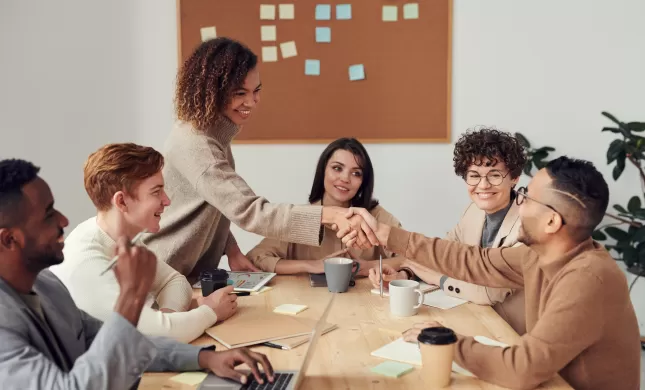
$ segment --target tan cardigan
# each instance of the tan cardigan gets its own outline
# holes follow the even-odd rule
[[[336,233],[329,228],[325,228],[324,237],[320,246],[316,247],[272,239],[265,238],[247,254],[247,257],[259,268],[267,272],[275,272],[276,263],[280,260],[314,260],[321,259],[328,255],[345,248],[341,240],[336,237]],[[353,257],[365,260],[378,260],[381,253],[385,259],[395,256],[392,252],[378,247],[369,249],[361,251],[355,249],[349,250]],[[401,227],[400,221],[380,206],[376,206],[370,212],[379,222],[390,226]],[[313,204],[319,205],[320,201]]]
[[[443,290],[448,295],[464,299],[478,304],[491,305],[500,316],[511,325],[519,335],[526,333],[526,326],[524,300],[524,289],[497,288],[481,286],[450,278],[444,282]],[[479,208],[472,202],[465,211],[459,222],[452,231],[448,232],[446,239],[470,245],[480,246],[486,216],[485,212]],[[517,241],[520,224],[519,215],[519,207],[513,202],[505,217],[493,243],[493,248],[518,246],[522,244]]]
[[[320,244],[319,239],[321,229],[322,207],[307,205],[297,206],[286,204],[275,204],[256,194],[234,170],[234,162],[230,146],[232,140],[239,131],[238,127],[223,116],[214,128],[207,131],[197,131],[188,123],[178,121],[166,142],[164,155],[166,160],[163,172],[166,190],[172,202],[162,215],[160,232],[145,238],[144,242],[161,259],[194,281],[203,269],[217,267],[228,243],[235,241],[229,230],[230,220],[244,230],[264,236],[315,246]]]
[[[588,239],[570,251],[554,258],[540,257],[528,247],[488,249],[423,236],[393,227],[386,244],[389,249],[431,268],[469,282],[498,287],[525,288],[527,332],[517,345],[504,348],[489,346],[477,342],[471,337],[461,337],[455,347],[455,361],[485,381],[510,388],[531,389],[558,373],[576,390],[603,389],[637,390],[640,386],[640,340],[637,319],[630,299],[625,276],[609,253],[600,245]]]

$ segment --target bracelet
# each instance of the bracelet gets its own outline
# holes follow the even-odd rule
[[[407,274],[407,278],[408,280],[413,278],[415,275],[413,271],[409,268],[407,267],[401,267],[398,272],[403,271]]]

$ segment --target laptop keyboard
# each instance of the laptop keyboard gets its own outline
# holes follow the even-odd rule
[[[274,373],[274,382],[270,383],[264,374],[262,374],[262,379],[264,380],[264,384],[260,384],[256,381],[253,375],[248,376],[249,382],[240,389],[247,390],[282,390],[286,389],[294,375],[293,373]]]

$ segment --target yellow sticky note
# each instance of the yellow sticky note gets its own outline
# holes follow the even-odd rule
[[[382,8],[382,20],[385,21],[397,21],[398,17],[398,7],[396,6],[385,6],[385,4]]]
[[[203,382],[206,377],[207,377],[207,373],[201,372],[184,372],[184,373],[171,377],[170,380],[181,383],[193,386],[197,385]]]
[[[277,47],[275,46],[264,46],[266,47],[262,47],[262,56],[263,62],[276,62],[278,59],[278,54]]]
[[[267,25],[265,26],[261,26],[261,40],[264,41],[274,41],[276,40],[277,30],[275,25]]]
[[[294,4],[279,4],[279,17],[280,19],[293,20],[295,17],[295,9]]]
[[[212,26],[210,27],[204,27],[200,29],[201,38],[202,42],[212,39],[216,38],[217,36],[216,31],[216,27]]]
[[[275,5],[260,4],[260,19],[263,20],[274,20],[275,18]]]
[[[275,313],[284,314],[295,315],[309,308],[305,305],[288,304],[284,304],[275,308],[274,311]]]
[[[281,43],[280,46],[283,58],[288,58],[297,56],[297,51],[295,41],[288,41],[290,42]]]

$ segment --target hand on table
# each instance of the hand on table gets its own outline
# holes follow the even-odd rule
[[[396,271],[391,265],[383,264],[383,281],[384,289],[387,289],[390,281],[395,280],[403,279],[407,279],[407,274],[403,271]],[[369,278],[375,288],[380,288],[380,277],[378,268],[369,268]]]
[[[246,384],[248,380],[247,376],[243,373],[235,370],[236,367],[242,364],[248,365],[258,383],[263,384],[264,382],[259,370],[259,365],[261,365],[264,373],[272,384],[274,380],[274,371],[268,359],[265,355],[251,351],[245,348],[238,348],[219,352],[203,350],[198,355],[199,366],[204,369],[209,369],[216,375],[223,378],[228,378]]]
[[[417,338],[423,329],[433,327],[442,327],[443,325],[436,321],[426,321],[428,322],[417,323],[413,325],[413,327],[403,332],[403,337],[406,342],[417,343]]]

